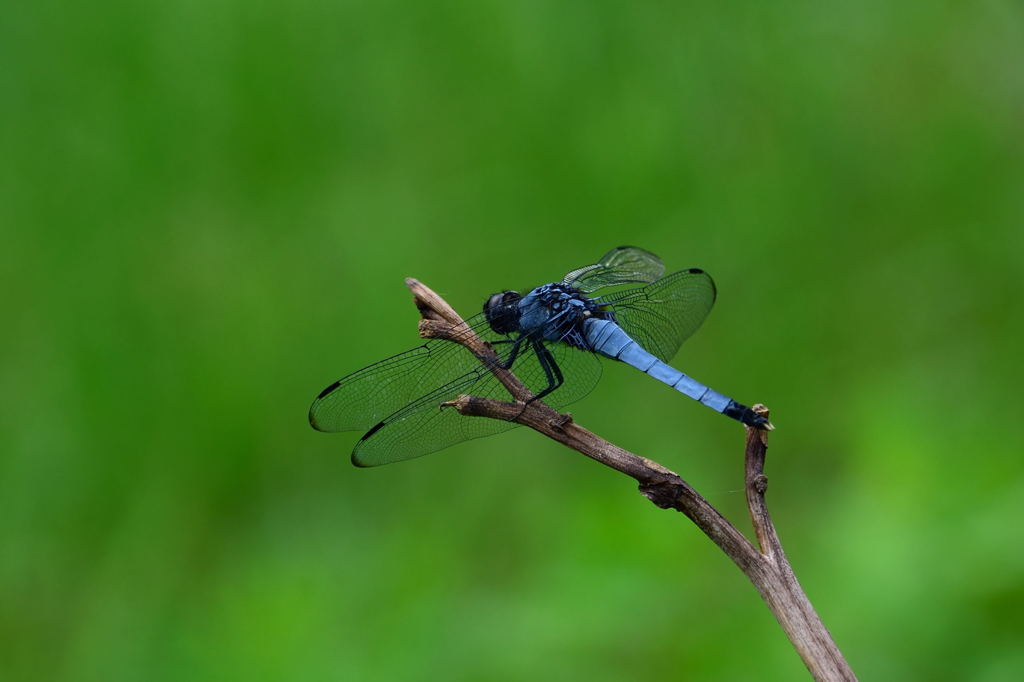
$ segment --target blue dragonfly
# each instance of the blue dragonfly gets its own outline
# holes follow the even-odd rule
[[[608,252],[595,264],[572,270],[559,282],[544,284],[524,295],[512,290],[492,294],[484,305],[483,312],[462,322],[454,334],[475,334],[492,345],[502,366],[512,371],[535,396],[558,410],[586,396],[601,377],[601,356],[624,362],[712,409],[750,426],[771,429],[768,419],[666,364],[709,315],[717,294],[712,278],[701,269],[691,268],[664,275],[664,265],[656,255],[636,247],[620,246]],[[435,339],[359,370],[327,386],[312,403],[308,418],[314,429],[326,432],[365,430],[351,454],[355,466],[374,466],[415,458],[469,439],[491,435],[516,426],[515,422],[463,416],[453,409],[440,409],[440,404],[465,394],[508,401],[508,391],[474,355],[461,345],[446,339]]]

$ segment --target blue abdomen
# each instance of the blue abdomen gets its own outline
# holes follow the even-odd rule
[[[590,318],[584,324],[584,337],[592,350],[613,359],[619,360],[644,372],[663,383],[719,412],[724,411],[732,401],[727,397],[713,390],[663,362],[645,349],[625,332],[618,324],[611,320]]]

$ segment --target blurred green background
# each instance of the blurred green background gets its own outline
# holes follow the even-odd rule
[[[799,659],[743,575],[680,515],[654,509],[627,480],[523,429],[387,468],[354,470],[347,457],[359,434],[321,435],[306,424],[309,401],[336,377],[417,343],[416,314],[401,278],[415,275],[472,314],[492,291],[547,282],[624,242],[655,250],[671,268],[702,266],[719,284],[717,309],[675,360],[683,370],[740,400],[773,408],[769,501],[798,576],[850,662],[864,680],[1007,680],[1024,676],[1024,464],[1020,439],[1021,274],[1024,269],[1024,12],[1018,2],[723,3],[234,1],[8,3],[0,23],[0,213],[4,320],[0,355],[0,680],[792,680],[806,675]],[[746,531],[741,485],[743,429],[624,367],[607,364],[601,387],[572,411],[584,426],[680,472]]]

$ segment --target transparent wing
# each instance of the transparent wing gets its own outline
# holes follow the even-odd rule
[[[613,249],[604,255],[596,264],[583,267],[572,271],[563,278],[563,282],[586,293],[593,292],[601,288],[620,284],[641,282],[643,283],[654,282],[664,274],[664,265],[656,255],[638,247],[622,246]]]
[[[712,309],[716,296],[715,285],[710,276],[700,269],[693,268],[673,273],[644,287],[616,293],[606,297],[596,297],[595,301],[613,311],[616,320],[624,330],[647,350],[666,363],[675,355],[682,343],[698,329]]]
[[[352,454],[352,462],[359,466],[375,466],[415,458],[467,440],[495,434],[513,428],[518,424],[489,418],[462,416],[455,409],[439,407],[442,402],[454,399],[461,394],[504,400],[510,400],[507,390],[474,358],[477,367],[427,393],[381,421],[358,442]],[[543,399],[547,403],[558,410],[588,394],[600,379],[601,363],[595,354],[560,343],[547,345],[564,377],[564,384]],[[548,384],[547,377],[534,350],[525,342],[511,370],[535,393],[541,392]],[[500,353],[503,358],[508,356],[510,344],[502,344]]]
[[[479,362],[468,350],[456,343],[442,339],[433,339],[407,351],[375,363],[346,376],[324,389],[312,404],[309,413],[309,421],[315,429],[327,432],[366,430],[419,397],[428,389],[450,382],[479,366]],[[474,333],[487,340],[493,341],[508,338],[494,333],[482,313],[464,321],[464,333]]]

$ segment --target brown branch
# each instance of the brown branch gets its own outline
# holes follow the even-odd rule
[[[767,449],[767,432],[747,427],[745,454],[745,480],[746,496],[752,523],[761,552],[757,575],[747,574],[775,616],[803,660],[817,680],[856,680],[851,669],[801,587],[791,567],[768,511],[765,496],[769,482],[764,472]],[[752,409],[768,418],[768,409],[762,405],[755,405]]]
[[[533,397],[528,388],[510,371],[502,366],[492,347],[473,332],[451,306],[432,290],[413,278],[407,278],[404,283],[414,293],[414,300],[422,316],[419,326],[420,335],[425,338],[442,338],[463,345],[487,367],[517,401],[524,403]]]
[[[641,493],[661,508],[672,508],[685,514],[742,570],[764,599],[815,679],[831,681],[848,681],[856,678],[801,588],[789,564],[769,514],[765,500],[767,484],[764,468],[767,446],[767,432],[748,427],[745,452],[745,483],[748,505],[759,548],[754,545],[678,474],[656,462],[627,451],[601,438],[539,400],[533,400],[529,389],[510,371],[502,367],[494,349],[465,326],[461,318],[443,299],[420,282],[410,278],[406,281],[422,314],[420,333],[425,337],[444,338],[462,345],[475,355],[501,382],[515,402],[507,402],[467,395],[442,404],[469,418],[491,418],[517,422],[636,480]],[[756,404],[753,409],[767,417],[768,409]]]

